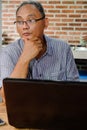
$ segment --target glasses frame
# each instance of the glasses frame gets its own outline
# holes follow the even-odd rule
[[[25,22],[27,25],[30,20],[30,23],[34,23],[39,21],[45,18],[45,16],[42,17],[37,19],[28,20],[24,21],[20,21],[21,22],[23,22],[23,24],[19,24],[19,25],[23,25]],[[14,21],[14,24],[18,23],[19,21]]]

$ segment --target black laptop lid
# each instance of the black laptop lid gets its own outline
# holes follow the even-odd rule
[[[7,78],[3,80],[5,96],[7,112],[9,123],[14,126],[18,128],[31,128],[50,129],[67,128],[71,129],[76,128],[82,128],[86,126],[87,122],[87,82],[74,82],[66,81],[68,82],[62,81],[57,81],[37,80],[17,79],[13,79]]]

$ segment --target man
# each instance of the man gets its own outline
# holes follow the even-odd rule
[[[16,20],[14,23],[16,24],[17,30],[21,38],[16,41],[13,43],[8,45],[2,52],[0,60],[1,62],[1,77],[0,86],[3,86],[2,83],[3,78],[7,77],[16,78],[21,78],[38,79],[57,80],[78,80],[79,78],[78,71],[75,64],[71,50],[69,45],[63,41],[58,39],[51,38],[44,35],[44,28],[45,30],[48,26],[48,20],[45,15],[44,10],[42,6],[39,2],[31,1],[27,1],[29,2],[23,2],[18,8],[16,12]]]

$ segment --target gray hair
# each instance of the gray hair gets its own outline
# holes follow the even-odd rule
[[[17,16],[17,13],[22,6],[29,4],[34,5],[42,15],[43,16],[45,17],[45,12],[43,7],[40,2],[32,0],[28,0],[30,1],[26,1],[20,4],[21,5],[17,8],[16,13]]]

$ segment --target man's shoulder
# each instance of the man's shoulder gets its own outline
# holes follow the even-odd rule
[[[58,48],[57,47],[59,48],[64,47],[62,48],[66,48],[70,46],[65,40],[58,38],[54,38],[46,36],[47,43],[54,47],[54,48]]]
[[[19,40],[16,40],[13,42],[9,44],[2,48],[2,51],[8,52],[10,52],[8,53],[13,52],[17,50],[21,50],[20,49],[22,45],[22,43],[21,39],[17,39]]]

